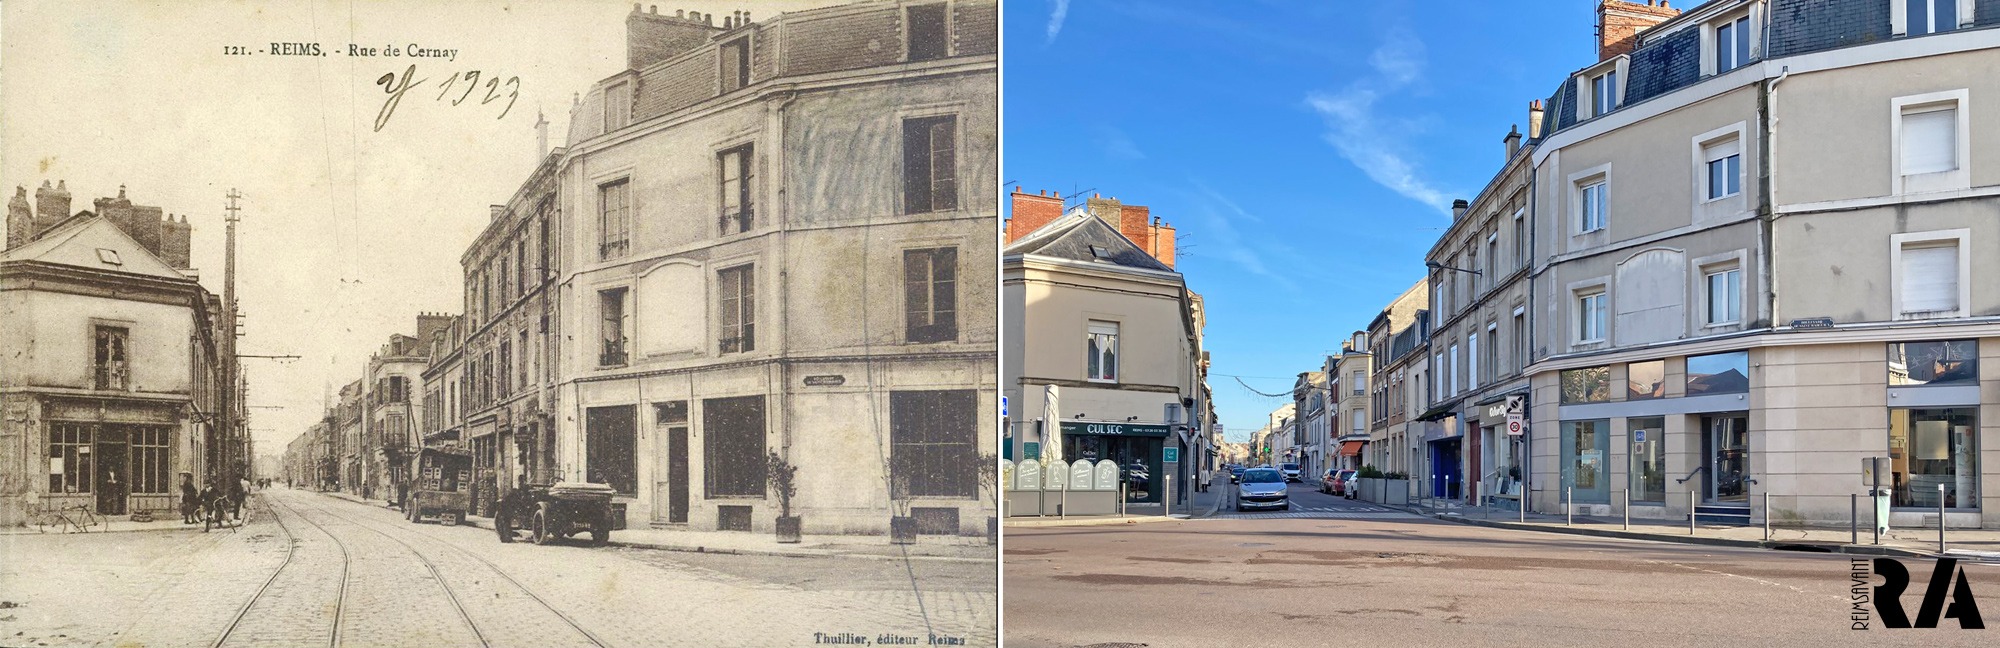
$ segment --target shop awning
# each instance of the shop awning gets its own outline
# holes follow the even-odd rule
[[[1341,443],[1340,456],[1359,456],[1366,441],[1346,441]]]

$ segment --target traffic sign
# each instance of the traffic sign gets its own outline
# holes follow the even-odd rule
[[[1523,434],[1524,423],[1519,415],[1510,414],[1507,421],[1507,430],[1509,435],[1516,436]]]
[[[1004,418],[1009,415],[1008,408],[1008,397],[1002,396],[1000,399],[1000,415]]]
[[[1179,462],[1179,448],[1177,447],[1168,446],[1164,448],[1164,454],[1163,461],[1167,463],[1175,463]]]

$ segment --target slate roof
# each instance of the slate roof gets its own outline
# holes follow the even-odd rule
[[[1167,272],[1176,272],[1142,249],[1104,221],[1078,208],[1007,246],[1003,254],[1010,255],[1029,254],[1085,262],[1101,263],[1148,270]]]
[[[0,261],[35,261],[181,280],[189,278],[160,259],[110,221],[84,212],[42,233],[34,240],[0,253]]]

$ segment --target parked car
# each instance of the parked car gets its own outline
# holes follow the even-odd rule
[[[1245,511],[1252,508],[1276,508],[1288,511],[1287,484],[1281,472],[1270,468],[1259,468],[1245,471],[1238,487],[1236,507],[1238,511]]]
[[[1340,471],[1339,469],[1327,469],[1320,479],[1319,492],[1326,494],[1334,494],[1334,485],[1338,478]]]
[[[1232,466],[1230,469],[1230,481],[1233,485],[1239,483],[1243,475],[1246,471],[1246,468],[1242,466]]]
[[[1340,470],[1335,477],[1332,486],[1331,494],[1338,495],[1351,499],[1357,485],[1356,476],[1359,472],[1355,470]]]
[[[1280,466],[1281,472],[1285,481],[1290,482],[1297,482],[1301,481],[1301,472],[1299,464],[1293,463],[1285,463]]]

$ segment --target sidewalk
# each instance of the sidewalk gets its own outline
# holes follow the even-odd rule
[[[1420,503],[1398,508],[1437,519],[1489,527],[1666,542],[1871,555],[1938,557],[1937,529],[1892,529],[1875,545],[1870,530],[1860,529],[1858,544],[1854,542],[1849,528],[1772,527],[1768,541],[1761,525],[1746,526],[1698,525],[1692,534],[1686,520],[1632,519],[1628,530],[1622,517],[1575,516],[1573,523],[1561,515],[1527,513],[1524,522],[1520,512],[1448,502],[1434,508]],[[1946,529],[1946,556],[1970,560],[2000,561],[2000,530]]]
[[[204,529],[202,523],[183,524],[178,513],[167,516],[156,515],[153,522],[132,522],[125,516],[97,516],[96,523],[81,531],[71,527],[50,526],[45,529],[40,529],[32,523],[9,527],[0,527],[0,535],[24,535],[74,533],[162,532],[171,531],[190,531],[198,533]]]
[[[613,532],[610,544],[614,546],[688,552],[800,557],[849,558],[896,560],[905,558],[930,561],[980,563],[997,560],[997,548],[988,544],[986,537],[927,535],[919,536],[917,545],[889,545],[886,536],[803,535],[799,544],[781,544],[776,542],[774,534],[643,528],[627,528]],[[360,503],[394,509],[382,500],[371,500],[345,493],[330,492],[322,494]],[[473,515],[467,517],[463,523],[481,529],[493,530],[493,518]]]
[[[1218,475],[1217,482],[1221,486],[1212,486],[1207,492],[1189,492],[1189,502],[1176,503],[1170,515],[1163,504],[1128,504],[1124,515],[1033,516],[1011,517],[1002,521],[1005,527],[1048,527],[1138,524],[1206,517],[1214,514],[1221,507],[1228,503],[1231,491],[1226,476]]]

